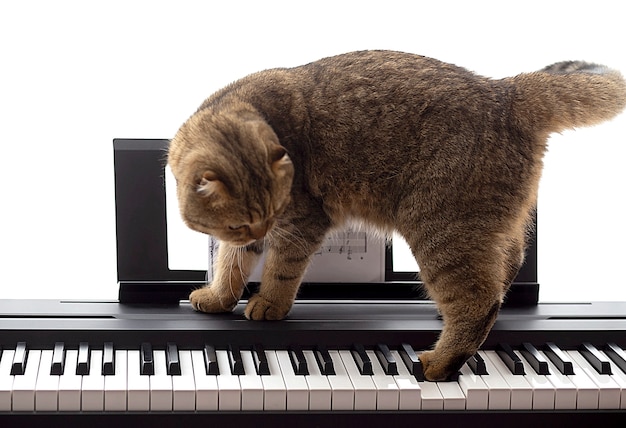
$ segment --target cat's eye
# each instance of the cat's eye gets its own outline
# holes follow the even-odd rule
[[[233,231],[237,231],[240,230],[246,226],[244,225],[229,225],[228,228]]]

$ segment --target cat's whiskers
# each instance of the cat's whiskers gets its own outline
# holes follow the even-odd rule
[[[237,301],[239,300],[239,296],[234,292],[233,287],[233,279],[234,275],[232,271],[234,265],[237,263],[237,267],[241,272],[241,253],[242,247],[233,247],[230,253],[230,259],[228,264],[231,268],[231,271],[229,273],[229,290],[234,300]]]
[[[225,261],[226,266],[232,266],[237,250],[236,248],[231,248],[226,252],[225,257],[224,263]],[[228,282],[229,286],[228,288],[234,301],[238,301],[238,298],[233,291],[232,278],[232,271],[229,271],[227,277],[228,275]],[[218,298],[222,307],[226,309],[230,307],[230,305],[225,305],[222,294],[217,294]]]
[[[242,268],[242,264],[244,260],[244,254],[246,250],[242,247],[238,247],[237,252],[237,263],[242,283],[245,286],[243,287],[247,286],[248,277],[247,276],[244,272]]]
[[[286,241],[297,247],[297,248],[307,254],[307,241],[301,236],[285,228],[276,225],[272,230],[272,232],[275,232],[275,236],[271,234],[267,236],[272,240],[278,238]]]

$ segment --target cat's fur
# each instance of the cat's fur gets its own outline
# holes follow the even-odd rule
[[[417,55],[384,51],[364,51],[327,58],[296,68],[267,70],[246,77],[211,95],[180,129],[170,145],[169,163],[177,180],[181,215],[190,228],[216,236],[221,242],[212,285],[192,292],[189,299],[196,310],[207,312],[232,311],[241,296],[247,278],[264,250],[267,254],[260,291],[248,301],[244,316],[254,320],[280,320],[290,311],[309,260],[329,231],[353,219],[387,233],[395,229],[407,240],[421,269],[420,276],[443,316],[444,328],[434,349],[421,355],[427,380],[447,379],[482,344],[496,318],[502,301],[524,258],[525,239],[534,207],[548,135],[568,128],[595,124],[617,115],[626,105],[626,84],[619,73],[602,66],[579,62],[559,63],[539,71],[499,80],[487,79],[456,66]]]

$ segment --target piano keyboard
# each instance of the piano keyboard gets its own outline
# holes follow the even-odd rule
[[[113,343],[95,344],[83,342],[75,347],[59,342],[49,349],[30,348],[27,342],[19,342],[13,347],[3,347],[0,356],[0,412],[169,412],[356,411],[562,410],[626,409],[626,352],[613,342],[600,347],[584,342],[576,349],[562,349],[552,342],[536,346],[526,342],[517,346],[501,344],[492,349],[481,350],[462,367],[456,379],[449,382],[424,382],[418,352],[407,343],[394,347],[383,344],[367,347],[358,344],[342,349],[327,349],[319,346],[266,349],[260,345],[220,348],[207,344],[196,348],[180,347],[173,342],[160,347],[145,343],[134,349],[117,349]]]
[[[154,425],[163,428],[202,424],[244,426],[260,422],[266,426],[294,425],[298,428],[329,426],[406,426],[417,423],[444,426],[494,426],[505,423],[506,428],[552,426],[625,426],[624,350],[626,345],[626,303],[540,304],[534,308],[504,308],[481,350],[462,367],[457,378],[449,382],[426,382],[422,379],[419,353],[433,345],[442,326],[434,304],[398,302],[297,302],[288,318],[280,322],[249,322],[242,317],[244,302],[233,313],[213,316],[195,313],[187,303],[176,305],[121,305],[115,302],[67,302],[40,300],[0,301],[0,427],[54,426],[129,427]]]

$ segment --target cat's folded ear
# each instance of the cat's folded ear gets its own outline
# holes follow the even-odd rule
[[[280,176],[284,175],[293,171],[293,167],[292,162],[286,150],[283,146],[277,145],[273,145],[270,149],[270,158],[271,166],[272,170],[276,176]]]
[[[198,181],[197,186],[197,193],[204,197],[217,196],[224,196],[228,193],[224,184],[218,177],[216,173],[208,170],[204,172]]]

